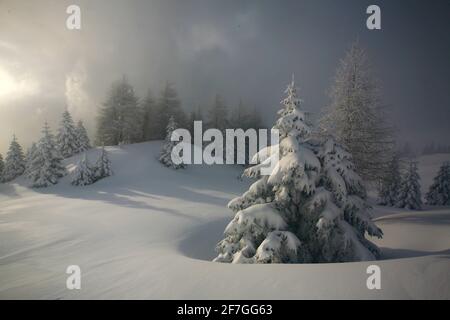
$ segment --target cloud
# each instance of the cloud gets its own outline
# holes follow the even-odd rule
[[[430,132],[430,139],[442,140],[445,134],[437,134],[438,130],[448,133],[449,98],[444,89],[449,86],[449,42],[442,41],[450,20],[442,18],[446,11],[443,4],[426,4],[430,9],[416,11],[438,14],[433,23],[443,25],[439,28],[431,24],[417,25],[414,19],[404,19],[406,14],[401,6],[384,2],[385,9],[399,16],[383,34],[368,32],[360,17],[365,13],[364,2],[352,0],[345,7],[332,1],[284,1],[282,5],[273,1],[240,1],[236,0],[218,1],[193,0],[189,1],[164,0],[94,1],[78,0],[82,13],[82,31],[70,31],[65,27],[66,9],[70,1],[41,0],[37,1],[0,0],[0,82],[0,148],[0,152],[6,151],[11,136],[14,131],[24,145],[37,138],[44,119],[55,129],[65,108],[69,108],[75,118],[84,120],[90,135],[94,132],[96,111],[107,95],[111,83],[126,74],[142,98],[150,88],[156,96],[166,80],[173,82],[186,109],[199,105],[207,107],[216,93],[222,94],[231,108],[241,99],[260,109],[268,125],[272,123],[285,85],[289,80],[291,73],[295,72],[307,109],[316,114],[328,103],[326,94],[339,60],[357,35],[368,47],[384,84],[385,103],[398,109],[394,121],[404,125],[404,135],[410,139],[417,132]],[[424,79],[430,88],[425,91],[420,79]]]
[[[203,24],[196,24],[191,27],[189,31],[187,36],[182,38],[180,44],[180,51],[186,52],[186,48],[190,51],[190,55],[194,55],[206,50],[222,50],[228,53],[232,53],[232,42],[227,39],[226,35],[215,27],[211,25]]]
[[[65,95],[67,107],[69,111],[74,118],[79,118],[84,119],[91,118],[92,112],[95,104],[90,96],[86,90],[86,86],[88,74],[86,68],[85,63],[80,58],[76,63],[71,71],[66,75],[65,84]]]

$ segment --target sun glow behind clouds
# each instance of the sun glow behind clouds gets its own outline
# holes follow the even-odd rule
[[[13,99],[36,94],[38,93],[39,89],[38,83],[29,75],[22,75],[19,77],[14,77],[0,66],[0,102],[6,99]]]

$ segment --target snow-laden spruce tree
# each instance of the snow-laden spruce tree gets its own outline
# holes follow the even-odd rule
[[[56,139],[57,146],[60,153],[64,158],[70,157],[79,152],[80,147],[78,139],[78,134],[77,129],[74,124],[72,117],[68,110],[65,110],[63,113],[61,122]]]
[[[188,120],[187,119],[188,125],[187,127],[191,135],[191,137],[194,137],[194,122],[197,121],[202,121],[203,123],[204,119],[202,109],[200,106],[197,106],[190,114]]]
[[[76,131],[77,136],[78,146],[79,147],[78,152],[83,152],[91,148],[90,141],[82,120],[79,120],[77,124]]]
[[[113,175],[112,166],[111,167],[111,162],[109,159],[108,154],[104,147],[102,145],[102,149],[98,159],[97,160],[94,166],[94,180],[96,181],[112,175]]]
[[[378,203],[379,205],[388,206],[395,206],[397,203],[402,181],[400,170],[400,160],[397,154],[392,159],[391,163],[385,176],[382,180],[380,186]]]
[[[15,135],[13,135],[13,138],[10,144],[5,161],[2,178],[2,182],[7,182],[12,180],[23,174],[25,167],[25,159],[24,154],[22,148],[18,142]]]
[[[137,142],[142,140],[142,111],[138,104],[138,99],[133,88],[124,75],[121,81],[115,82],[112,86],[106,101],[100,110],[97,120],[97,132],[96,136],[97,144],[115,145],[131,143]]]
[[[144,141],[154,140],[158,135],[157,129],[158,131],[159,124],[155,124],[156,114],[156,103],[151,90],[147,90],[147,95],[142,101],[140,106],[143,114],[142,135]]]
[[[0,182],[2,181],[2,177],[4,168],[4,163],[2,155],[0,153]]]
[[[71,184],[77,186],[84,186],[92,184],[95,182],[95,171],[91,166],[87,158],[86,152],[78,163],[78,164],[72,176]]]
[[[379,252],[378,248],[365,238],[365,234],[381,237],[383,232],[370,220],[369,207],[365,201],[366,193],[360,177],[355,173],[350,154],[330,138],[323,142],[310,140],[311,127],[307,121],[305,112],[301,108],[293,80],[286,90],[287,96],[282,102],[282,108],[279,112],[279,117],[274,128],[280,130],[280,145],[266,148],[258,152],[259,164],[245,170],[244,174],[258,179],[243,195],[231,201],[227,206],[235,212],[235,216],[225,229],[225,237],[216,247],[218,254],[214,261],[221,262],[244,263],[296,263],[352,261],[377,259]],[[261,169],[274,160],[278,154],[279,160],[270,175],[261,176]]]
[[[417,162],[410,160],[402,179],[401,185],[398,196],[396,206],[400,208],[404,208],[412,210],[420,210],[422,207],[422,203],[420,185],[420,177],[418,173]]]
[[[32,171],[32,162],[36,152],[37,152],[37,146],[35,142],[32,143],[32,144],[27,150],[25,157],[25,168],[24,175],[26,178],[30,178],[30,174]]]
[[[181,105],[181,103],[174,85],[167,81],[165,86],[161,92],[159,98],[155,107],[154,119],[152,124],[157,135],[154,137],[157,139],[165,139],[166,130],[170,117],[173,116],[176,122],[180,127],[185,128],[187,127],[187,117]]]
[[[62,162],[63,159],[58,149],[53,135],[50,130],[47,121],[44,125],[42,132],[42,136],[37,145],[37,150],[33,153],[33,157],[31,161],[31,166],[28,175],[32,182],[32,186],[36,188],[46,187],[57,184],[59,178],[63,177],[66,172]]]
[[[426,195],[426,203],[430,205],[439,205],[446,206],[450,205],[450,162],[446,161],[442,165],[439,170],[437,175],[434,179],[433,183],[430,187],[429,191]]]
[[[206,125],[207,128],[212,128],[217,129],[223,132],[229,127],[228,108],[223,99],[219,94],[216,94],[213,104],[208,111]]]
[[[172,150],[179,142],[175,141],[171,141],[172,134],[178,127],[174,117],[170,117],[166,130],[166,137],[160,154],[159,161],[167,167],[172,167],[170,168],[176,169],[185,168],[185,164],[181,162],[179,164],[175,164],[172,160]],[[174,154],[173,157],[178,157],[178,155]]]
[[[330,134],[334,136],[338,142],[345,146],[352,155],[358,174],[365,180],[378,182],[384,177],[393,153],[394,141],[391,128],[387,123],[387,118],[383,111],[383,107],[379,95],[379,89],[377,83],[374,79],[367,54],[356,42],[342,61],[337,71],[334,84],[330,93],[331,101],[320,121],[321,132],[326,135]]]

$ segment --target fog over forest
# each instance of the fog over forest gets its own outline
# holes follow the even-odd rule
[[[157,96],[167,81],[173,82],[186,111],[198,106],[209,107],[217,93],[221,94],[230,108],[236,106],[240,99],[260,110],[267,125],[271,126],[283,91],[293,71],[306,107],[315,117],[328,102],[327,94],[340,59],[356,39],[367,49],[377,76],[382,86],[382,97],[402,142],[409,141],[413,147],[420,148],[431,141],[448,144],[450,111],[450,61],[448,57],[450,46],[448,39],[450,3],[446,1],[416,2],[376,1],[382,10],[382,30],[369,31],[366,27],[368,1],[177,1],[77,1],[82,13],[82,30],[66,29],[66,8],[72,1],[26,1],[1,0],[0,5],[0,152],[4,154],[14,132],[24,147],[36,140],[44,121],[48,120],[51,127],[55,129],[63,112],[67,106],[75,119],[83,119],[91,137],[95,132],[95,118],[98,108],[105,100],[111,84],[125,74],[139,97],[144,98],[149,88]]]

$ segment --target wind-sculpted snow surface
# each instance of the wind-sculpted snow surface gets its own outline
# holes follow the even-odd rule
[[[450,209],[446,207],[424,207],[424,211],[414,212],[396,208],[375,207],[376,223],[384,232],[384,238],[373,240],[381,250],[381,260],[368,262],[329,264],[297,264],[235,265],[210,262],[214,255],[214,244],[220,240],[223,231],[232,218],[225,204],[250,188],[251,181],[237,179],[243,169],[238,166],[217,166],[193,165],[184,170],[174,170],[165,167],[157,159],[163,143],[153,142],[117,147],[106,147],[114,169],[114,175],[88,186],[75,187],[70,184],[71,175],[82,154],[63,160],[69,174],[56,185],[41,189],[28,188],[28,180],[20,178],[12,182],[0,185],[0,298],[27,299],[132,299],[274,299],[357,298],[361,299],[382,298],[450,298]],[[424,180],[423,191],[427,190],[444,159],[419,158],[419,171]],[[367,290],[367,267],[373,263],[381,267],[381,290]],[[68,265],[79,265],[81,269],[81,290],[68,290],[66,286]],[[97,159],[102,151],[98,148],[87,151],[88,159]],[[270,241],[272,249],[281,238],[281,234],[274,233]],[[429,180],[425,172],[430,172]]]

